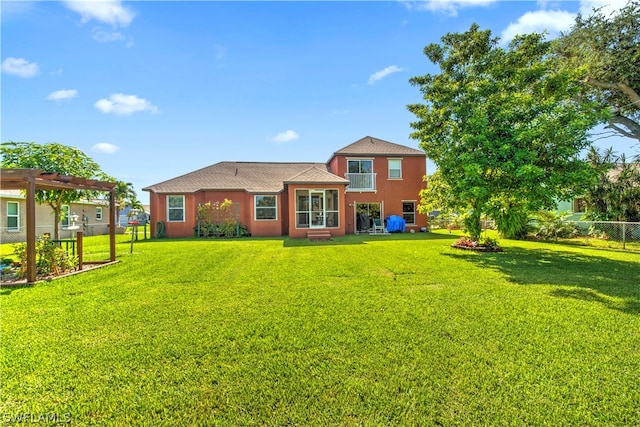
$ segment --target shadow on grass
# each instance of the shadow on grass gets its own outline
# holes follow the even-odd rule
[[[600,303],[610,308],[640,316],[640,263],[627,261],[613,260],[602,256],[581,254],[559,250],[527,249],[513,247],[502,253],[469,254],[465,253],[444,255],[474,263],[483,268],[489,268],[505,274],[510,282],[525,285],[535,285],[539,284],[572,287],[576,289],[556,289],[549,294],[555,297],[570,298]],[[621,302],[614,301],[606,297],[612,297],[622,300]]]
[[[454,240],[457,236],[444,234],[428,233],[388,233],[386,234],[372,234],[348,235],[340,237],[334,237],[326,241],[311,241],[305,238],[294,239],[288,238],[283,238],[283,247],[323,246],[358,245],[378,241],[393,241],[406,240],[410,241],[425,240],[436,240],[445,239]]]

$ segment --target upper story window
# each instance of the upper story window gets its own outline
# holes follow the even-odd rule
[[[347,172],[346,177],[350,182],[348,190],[375,190],[375,173],[373,173],[373,159],[352,159],[347,161]]]
[[[167,196],[167,218],[168,222],[185,222],[185,199],[183,195],[175,196]]]
[[[254,197],[255,203],[255,220],[277,220],[277,195],[257,195]]]
[[[102,207],[96,207],[96,212],[95,217],[96,221],[101,221],[102,219]]]
[[[20,227],[19,226],[19,202],[7,202],[7,231],[19,231]]]
[[[388,178],[391,179],[401,179],[402,177],[402,163],[401,159],[388,159]]]

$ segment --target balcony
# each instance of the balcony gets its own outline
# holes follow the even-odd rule
[[[345,176],[350,182],[347,191],[376,191],[376,173],[346,173]]]

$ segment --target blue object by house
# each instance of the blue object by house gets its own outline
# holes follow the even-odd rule
[[[386,218],[386,228],[389,233],[398,232],[405,232],[406,224],[405,220],[401,217],[396,215],[391,215]]]

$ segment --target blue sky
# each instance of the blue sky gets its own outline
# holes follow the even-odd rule
[[[367,135],[418,148],[417,141],[409,139],[413,118],[405,105],[422,101],[418,89],[408,84],[409,77],[438,72],[423,54],[423,48],[448,32],[466,31],[473,22],[508,41],[516,33],[547,30],[551,38],[570,27],[577,12],[589,13],[592,7],[605,4],[609,11],[623,6],[624,1],[548,1],[442,0],[438,1],[312,2],[233,2],[201,1],[192,2],[114,1],[56,2],[2,1],[1,141],[57,142],[79,148],[101,165],[104,171],[118,179],[133,182],[143,203],[149,200],[142,188],[220,161],[326,161],[333,152]],[[599,142],[600,146],[613,146],[619,152],[631,152],[632,139],[614,138]]]

